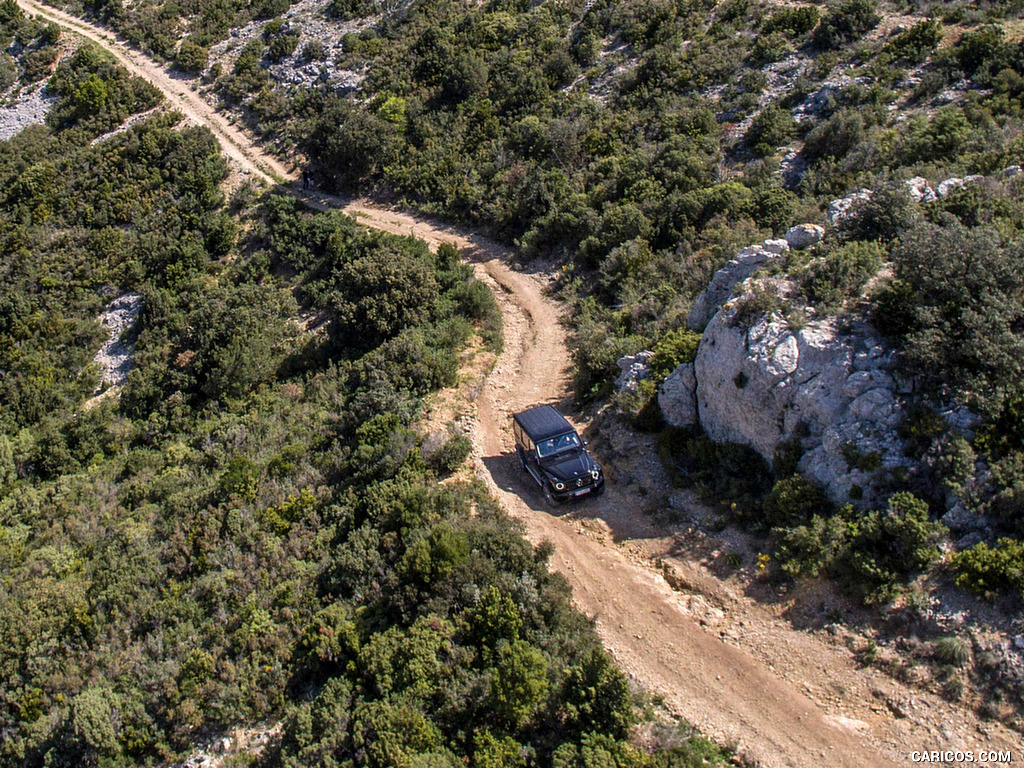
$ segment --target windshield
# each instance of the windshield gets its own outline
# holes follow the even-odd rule
[[[537,443],[537,453],[539,457],[546,457],[566,451],[581,448],[580,440],[576,433],[572,432],[545,440]]]

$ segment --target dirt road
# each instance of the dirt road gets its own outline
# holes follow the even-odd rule
[[[367,225],[395,233],[415,235],[431,243],[454,241],[497,295],[505,320],[505,348],[476,402],[475,460],[479,473],[509,512],[522,521],[532,542],[550,540],[556,546],[552,564],[572,585],[577,606],[596,619],[600,636],[626,670],[648,689],[663,696],[668,707],[715,738],[735,743],[743,756],[763,766],[847,766],[859,768],[904,764],[911,749],[943,749],[950,736],[940,734],[935,722],[956,725],[954,748],[1021,748],[1013,734],[995,726],[978,727],[969,714],[934,697],[922,697],[933,717],[880,713],[860,699],[866,676],[852,666],[847,654],[774,620],[751,601],[735,598],[729,607],[733,624],[752,644],[731,644],[694,618],[686,592],[671,588],[654,565],[657,557],[671,560],[697,584],[705,578],[709,594],[718,587],[676,552],[665,532],[650,524],[637,497],[613,483],[603,498],[591,500],[571,513],[556,512],[524,482],[510,453],[508,415],[514,410],[542,402],[567,404],[569,355],[559,305],[547,295],[547,278],[514,270],[510,250],[478,236],[361,201],[352,202],[316,195],[309,200],[319,207],[341,207]],[[170,106],[212,130],[239,173],[270,183],[294,180],[294,175],[190,89],[190,84],[122,43],[110,32],[29,0],[16,0],[25,11],[45,17],[106,48],[131,72],[145,78],[163,92]],[[833,678],[837,679],[828,702],[807,692]],[[782,675],[769,660],[791,651],[796,654]]]

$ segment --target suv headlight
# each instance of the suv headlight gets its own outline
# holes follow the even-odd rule
[[[596,481],[596,480],[600,479],[600,470],[596,469],[595,469],[591,471],[591,473],[592,478]]]
[[[556,481],[554,484],[555,489],[559,491],[563,491],[565,487],[564,483]]]

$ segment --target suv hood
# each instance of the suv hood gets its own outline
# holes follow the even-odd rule
[[[597,464],[586,451],[572,451],[564,454],[556,455],[544,460],[541,464],[543,471],[552,478],[563,482],[574,481],[580,478],[585,478],[589,482],[591,478],[591,471],[599,468]]]

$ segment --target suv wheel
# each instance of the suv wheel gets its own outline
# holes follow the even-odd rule
[[[520,468],[522,472],[527,472],[527,464],[523,450],[522,450],[518,445],[516,449],[519,462]]]

